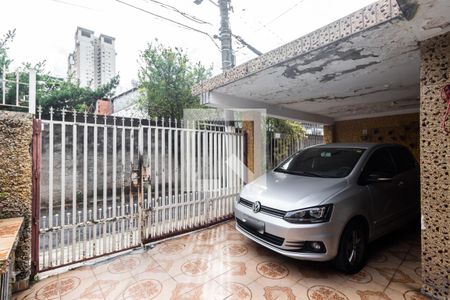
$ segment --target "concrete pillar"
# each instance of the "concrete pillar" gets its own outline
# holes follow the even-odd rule
[[[15,256],[15,271],[17,272],[15,290],[18,290],[27,288],[30,274],[31,246],[31,213],[32,191],[32,168],[31,149],[30,147],[32,139],[32,118],[30,114],[15,112],[8,112],[0,111],[0,202],[2,207],[0,210],[0,218],[20,217],[24,217],[24,222],[19,242],[16,249]]]
[[[326,144],[333,143],[334,141],[334,125],[324,125],[324,143]]]
[[[421,42],[420,101],[421,101],[420,128],[421,148],[420,152],[421,170],[421,211],[423,217],[422,232],[422,272],[423,284],[422,291],[436,299],[450,299],[450,293],[450,179],[450,134],[445,132],[440,127],[441,120],[447,108],[447,103],[441,98],[441,91],[444,86],[450,83],[450,33]],[[445,125],[450,129],[450,120]]]
[[[243,128],[246,135],[246,143],[247,147],[246,154],[247,155],[245,164],[246,164],[248,170],[247,175],[246,182],[249,182],[264,174],[266,170],[266,144],[265,118],[262,116],[260,111],[247,111],[243,113],[242,112]]]
[[[252,121],[244,121],[243,123],[243,127],[245,135],[245,145],[246,149],[244,150],[246,154],[245,160],[245,164],[247,169],[247,175],[246,182],[249,182],[254,179],[253,174],[255,169],[254,167],[255,163],[254,158],[254,122]]]

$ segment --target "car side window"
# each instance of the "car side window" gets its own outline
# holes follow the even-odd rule
[[[405,148],[401,147],[394,147],[390,149],[391,153],[397,168],[397,173],[402,173],[411,170],[415,168],[416,164],[415,160],[411,153]]]
[[[374,152],[369,159],[364,169],[365,176],[375,173],[390,178],[395,176],[396,169],[394,163],[388,150],[384,148],[383,149],[379,149]]]

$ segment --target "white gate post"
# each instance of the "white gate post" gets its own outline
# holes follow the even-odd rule
[[[30,70],[29,73],[29,108],[28,112],[31,114],[35,114],[36,108],[36,71],[34,70]]]

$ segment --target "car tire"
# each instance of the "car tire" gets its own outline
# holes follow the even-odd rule
[[[367,237],[367,232],[365,224],[363,222],[353,221],[346,226],[341,236],[338,253],[333,262],[337,269],[347,274],[354,274],[360,271],[364,266],[366,261]]]

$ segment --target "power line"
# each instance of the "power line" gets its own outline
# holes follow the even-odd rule
[[[62,4],[71,6],[76,7],[82,8],[90,10],[96,10],[96,9],[89,7],[73,3],[60,0],[52,0],[50,1],[56,2]]]
[[[168,4],[163,3],[155,0],[144,0],[147,2],[152,2],[157,4],[166,9],[174,11],[186,18],[197,23],[202,24],[207,24],[212,25],[211,23],[204,21],[200,19],[195,16],[191,15],[181,11],[175,7]]]
[[[214,39],[210,34],[206,32],[192,27],[187,25],[171,19],[154,13],[126,2],[119,0],[115,0],[115,1],[133,8],[140,11],[144,12],[153,16],[164,20],[175,24],[185,29],[191,30],[195,32],[200,33],[209,37],[216,47],[220,50],[220,48],[217,44]]]
[[[300,0],[294,5],[283,12],[279,15],[268,22],[258,29],[255,31],[258,31],[262,29],[267,27],[267,26],[271,24],[286,14],[292,10],[300,4],[306,0]]]
[[[253,32],[256,32],[260,30],[262,28],[257,29],[256,26],[254,26],[246,21],[241,15],[233,11],[232,10],[233,15],[240,19],[245,25],[252,28]],[[267,27],[265,27],[266,30],[276,38],[277,38],[279,42],[284,43],[284,40],[277,34],[269,28]],[[258,20],[256,20],[257,23],[263,27],[265,25]],[[253,21],[255,21],[254,18]]]

